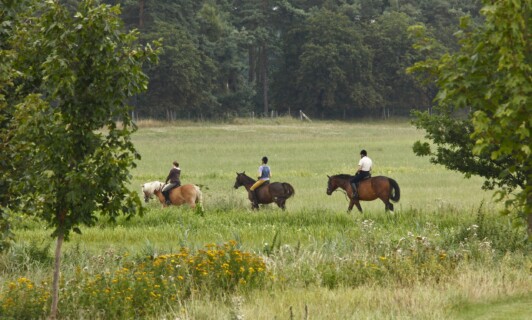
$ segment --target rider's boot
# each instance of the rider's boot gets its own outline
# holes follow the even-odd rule
[[[162,192],[165,198],[165,204],[167,205],[171,205],[171,201],[169,199],[169,191],[164,191]]]
[[[353,190],[353,194],[352,199],[357,199],[358,197],[358,193],[357,188],[355,183],[351,183],[352,189]]]
[[[250,190],[250,192],[252,200],[252,207],[254,208],[258,207],[258,199],[256,190]]]

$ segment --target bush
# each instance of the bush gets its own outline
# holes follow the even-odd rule
[[[74,278],[62,284],[60,308],[62,317],[73,318],[85,313],[97,318],[137,318],[156,314],[166,307],[193,296],[201,295],[206,296],[217,295],[222,296],[236,292],[243,293],[262,286],[268,277],[265,263],[260,256],[239,250],[236,241],[231,241],[222,245],[211,244],[194,254],[184,247],[178,252],[126,262],[114,271],[77,269]],[[38,287],[27,278],[19,278],[18,281],[9,283],[5,292],[0,295],[1,315],[9,318],[14,316],[18,319],[33,319],[43,317],[46,313],[49,302],[49,287],[44,283]]]
[[[7,285],[7,290],[0,295],[0,315],[2,319],[32,319],[41,318],[45,316],[49,310],[50,297],[48,284],[44,283],[37,285],[30,280],[24,277],[20,277],[15,281],[9,282]]]

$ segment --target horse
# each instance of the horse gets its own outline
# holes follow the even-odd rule
[[[169,194],[169,198],[172,204],[178,206],[187,203],[192,209],[196,208],[197,204],[202,204],[203,198],[202,193],[199,187],[193,184],[186,184],[181,186],[171,189]],[[162,204],[163,208],[167,206],[165,198],[162,192],[163,184],[162,182],[160,187],[155,189],[153,193],[159,200]]]
[[[328,184],[326,194],[330,195],[339,188],[343,189],[346,193],[350,200],[348,212],[350,212],[355,204],[360,212],[362,211],[359,200],[368,201],[374,200],[378,198],[384,202],[385,206],[385,210],[389,210],[393,213],[394,207],[390,200],[394,202],[398,202],[400,198],[400,189],[398,183],[393,179],[383,176],[378,176],[365,179],[358,183],[358,197],[353,200],[353,190],[350,181],[353,176],[346,174],[337,174],[339,175],[328,176]]]
[[[144,199],[147,204],[149,201],[153,196],[156,189],[161,189],[164,185],[164,183],[159,181],[154,181],[145,183],[141,186],[142,188],[142,192],[144,195]]]
[[[260,204],[268,204],[274,202],[283,210],[287,209],[285,205],[287,199],[291,197],[295,194],[295,190],[289,183],[283,182],[274,182],[270,183],[264,184],[255,190],[257,194],[257,202]],[[250,177],[245,174],[245,172],[239,173],[237,172],[236,180],[234,186],[235,190],[236,189],[243,185],[248,192],[248,196],[249,200],[253,203],[253,199],[250,193],[250,187],[257,181]],[[259,205],[252,204],[252,209],[259,209]]]

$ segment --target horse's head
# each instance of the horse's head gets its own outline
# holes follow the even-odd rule
[[[164,183],[158,181],[154,181],[152,182],[146,183],[142,185],[142,191],[144,195],[144,199],[147,204],[149,201],[153,196],[155,192],[155,191],[159,191],[163,188]]]
[[[142,192],[144,195],[145,204],[146,203],[148,203],[151,197],[152,196],[148,190],[147,185],[148,184],[144,184],[140,187],[142,187]]]
[[[338,187],[337,181],[334,177],[328,176],[326,177],[328,177],[327,192],[326,190],[327,195],[331,195],[339,186]]]
[[[239,187],[244,185],[245,181],[247,176],[245,175],[245,171],[241,173],[235,173],[237,174],[234,186],[235,189],[238,189]]]

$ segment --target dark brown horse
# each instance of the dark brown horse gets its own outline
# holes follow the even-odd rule
[[[285,211],[285,203],[288,198],[292,197],[295,193],[294,188],[288,183],[274,182],[272,183],[264,184],[255,190],[257,194],[257,199],[259,204],[268,204],[274,202],[281,208]],[[241,186],[244,186],[248,192],[248,196],[249,200],[253,202],[252,197],[250,193],[250,187],[257,181],[250,177],[245,174],[245,172],[239,173],[237,172],[236,180],[234,186],[235,190]],[[252,209],[257,209],[260,207],[253,205]]]
[[[344,189],[350,200],[348,211],[351,211],[355,204],[360,212],[362,212],[359,200],[367,201],[371,201],[379,198],[385,203],[385,210],[393,211],[394,207],[390,200],[398,202],[400,198],[400,189],[398,183],[393,179],[383,176],[378,176],[362,180],[358,185],[358,195],[357,199],[353,199],[353,190],[350,183],[351,175],[343,174],[338,174],[340,175],[328,176],[327,194],[330,195],[339,188]]]

